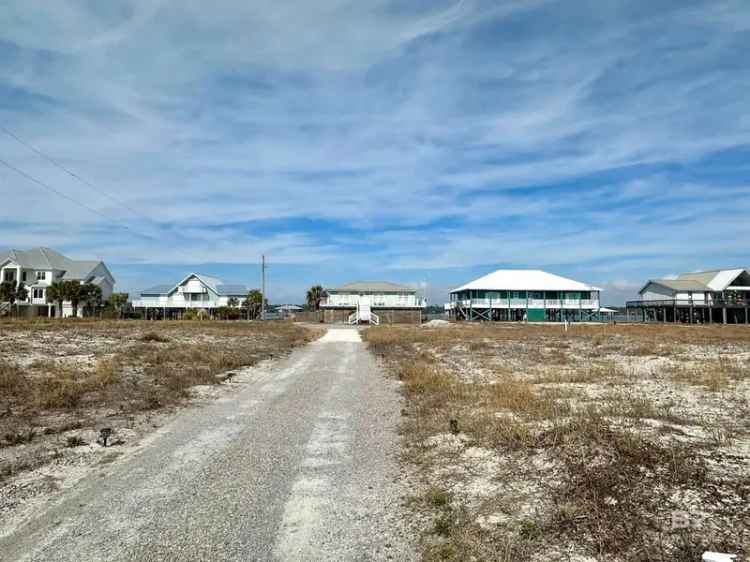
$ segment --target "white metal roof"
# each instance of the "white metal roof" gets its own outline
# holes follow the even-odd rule
[[[738,277],[743,273],[744,269],[734,269],[730,270],[719,271],[713,279],[707,284],[715,291],[723,291]]]
[[[450,292],[457,292],[467,290],[483,290],[498,291],[502,290],[519,291],[523,290],[534,291],[599,291],[600,289],[594,286],[539,270],[505,269],[500,269],[455,289]]]

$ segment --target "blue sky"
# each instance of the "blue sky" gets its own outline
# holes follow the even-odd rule
[[[301,301],[306,286],[366,279],[428,284],[431,300],[441,302],[449,288],[499,267],[537,267],[603,286],[607,302],[615,304],[634,294],[644,279],[687,270],[749,266],[750,214],[750,4],[746,1],[498,1],[466,0],[265,2],[177,0],[30,2],[9,0],[0,11],[0,123],[87,180],[82,184],[0,131],[1,158],[98,211],[99,215],[42,189],[0,165],[0,247],[50,246],[72,256],[104,258],[126,292],[175,279],[193,269],[257,287],[261,253],[269,256],[269,293],[273,301]]]

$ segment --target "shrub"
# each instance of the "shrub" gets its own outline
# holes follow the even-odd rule
[[[168,338],[157,333],[152,331],[153,332],[148,332],[141,336],[140,341],[147,342],[152,342],[165,343],[170,341]]]
[[[80,446],[88,444],[79,436],[69,436],[66,440],[66,446],[70,448],[74,448]]]
[[[13,396],[23,394],[28,386],[28,382],[19,368],[14,364],[4,359],[0,359],[0,396]]]

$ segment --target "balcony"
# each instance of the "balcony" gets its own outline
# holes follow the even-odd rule
[[[372,309],[379,308],[397,309],[400,308],[423,308],[427,305],[426,300],[415,297],[411,297],[407,299],[372,299],[370,305]],[[320,306],[327,308],[357,308],[359,301],[355,296],[354,298],[325,298],[320,301]]]
[[[746,298],[738,297],[729,299],[714,298],[704,299],[670,299],[642,300],[626,301],[626,308],[671,307],[746,307],[750,306],[750,299]]]
[[[446,310],[451,310],[459,306],[466,309],[473,308],[481,309],[485,308],[502,309],[524,309],[528,308],[533,309],[582,309],[589,310],[598,309],[600,305],[599,301],[594,299],[586,299],[582,300],[572,299],[527,299],[481,299],[466,299],[458,301],[451,301],[445,305]]]

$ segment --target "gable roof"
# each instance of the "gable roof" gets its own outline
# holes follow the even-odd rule
[[[359,292],[381,292],[386,293],[390,292],[405,293],[416,293],[416,289],[410,287],[389,282],[377,281],[379,282],[355,282],[347,284],[337,288],[327,289],[327,292],[332,293],[336,293],[340,292],[344,293]]]
[[[10,260],[24,268],[38,270],[57,270],[63,272],[62,279],[67,280],[86,280],[97,266],[103,262],[96,260],[73,260],[49,248],[43,247],[37,247],[26,251],[13,249],[0,253],[0,264]]]
[[[643,293],[650,284],[655,284],[665,287],[674,291],[695,291],[704,292],[709,291],[718,292],[726,290],[737,278],[744,274],[750,274],[746,269],[729,269],[727,270],[717,270],[693,272],[679,274],[676,279],[651,279],[640,289],[639,293]]]
[[[468,290],[488,290],[495,291],[506,290],[519,291],[523,290],[538,291],[600,291],[597,287],[540,270],[510,269],[500,269],[450,291],[457,292]]]
[[[701,281],[686,279],[652,279],[641,290],[641,292],[645,291],[649,285],[658,285],[660,286],[676,292],[681,291],[696,291],[700,292],[711,291],[710,287]]]
[[[198,279],[203,285],[219,296],[245,296],[250,291],[247,287],[241,284],[227,284],[220,278],[203,274],[191,273],[174,285],[166,284],[161,284],[145,289],[139,293],[143,296],[164,296],[169,295],[176,291],[178,287],[182,285],[190,279],[194,277]]]

